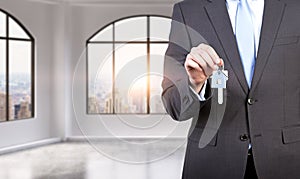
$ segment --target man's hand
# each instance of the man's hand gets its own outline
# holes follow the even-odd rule
[[[193,89],[194,89],[198,94],[205,83],[205,82],[213,72],[214,71],[218,69],[218,66],[222,66],[223,62],[215,51],[211,46],[205,44],[201,44],[197,47],[193,47],[191,50],[190,54],[187,55],[186,60],[184,65],[190,80]]]

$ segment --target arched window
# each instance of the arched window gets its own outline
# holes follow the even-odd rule
[[[34,48],[34,40],[30,33],[25,28],[17,19],[5,11],[0,8],[0,122],[7,121],[32,118],[34,115]]]
[[[144,16],[137,16],[124,18],[116,21],[106,26],[98,31],[87,40],[87,79],[88,83],[87,88],[87,114],[128,114],[132,113],[137,114],[165,114],[160,95],[162,91],[161,85],[163,70],[164,55],[168,45],[169,33],[172,20],[168,17],[146,15]]]

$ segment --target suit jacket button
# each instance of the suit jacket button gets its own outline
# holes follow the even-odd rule
[[[249,98],[247,102],[248,102],[249,105],[253,105],[255,101],[253,98]]]
[[[246,134],[244,134],[240,136],[240,140],[243,141],[247,141],[249,138],[250,137]]]

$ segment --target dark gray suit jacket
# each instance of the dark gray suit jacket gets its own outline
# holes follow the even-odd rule
[[[242,179],[246,168],[248,146],[251,140],[255,166],[260,179],[291,179],[300,178],[300,41],[300,2],[296,0],[265,0],[265,7],[258,55],[251,89],[248,89],[235,39],[226,7],[225,0],[186,0],[174,5],[172,26],[169,46],[166,53],[164,79],[162,84],[163,90],[162,98],[166,109],[173,119],[178,121],[187,120],[193,117],[195,128],[191,128],[186,151],[183,173],[183,179],[216,179],[220,178],[237,179]],[[209,83],[206,93],[207,101],[200,103],[197,97],[189,88],[189,81],[183,65],[186,57],[192,47],[199,45],[201,43],[207,43],[212,46],[225,62],[225,67],[229,72],[229,79],[227,83],[227,103],[224,118],[216,135],[205,148],[198,148],[198,143],[208,118],[211,105]],[[177,22],[184,24],[182,27]]]

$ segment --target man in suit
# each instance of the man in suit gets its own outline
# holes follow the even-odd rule
[[[274,179],[293,179],[300,178],[300,19],[300,2],[295,0],[186,0],[174,5],[169,47],[166,52],[162,99],[166,110],[174,120],[180,121],[192,119],[194,124],[190,129],[185,158],[182,178],[187,179],[234,179],[251,178]],[[206,147],[200,149],[198,144],[208,120],[212,103],[212,96],[209,77],[217,69],[217,65],[222,63],[225,65],[229,78],[227,82],[226,107],[222,122],[215,135]]]

